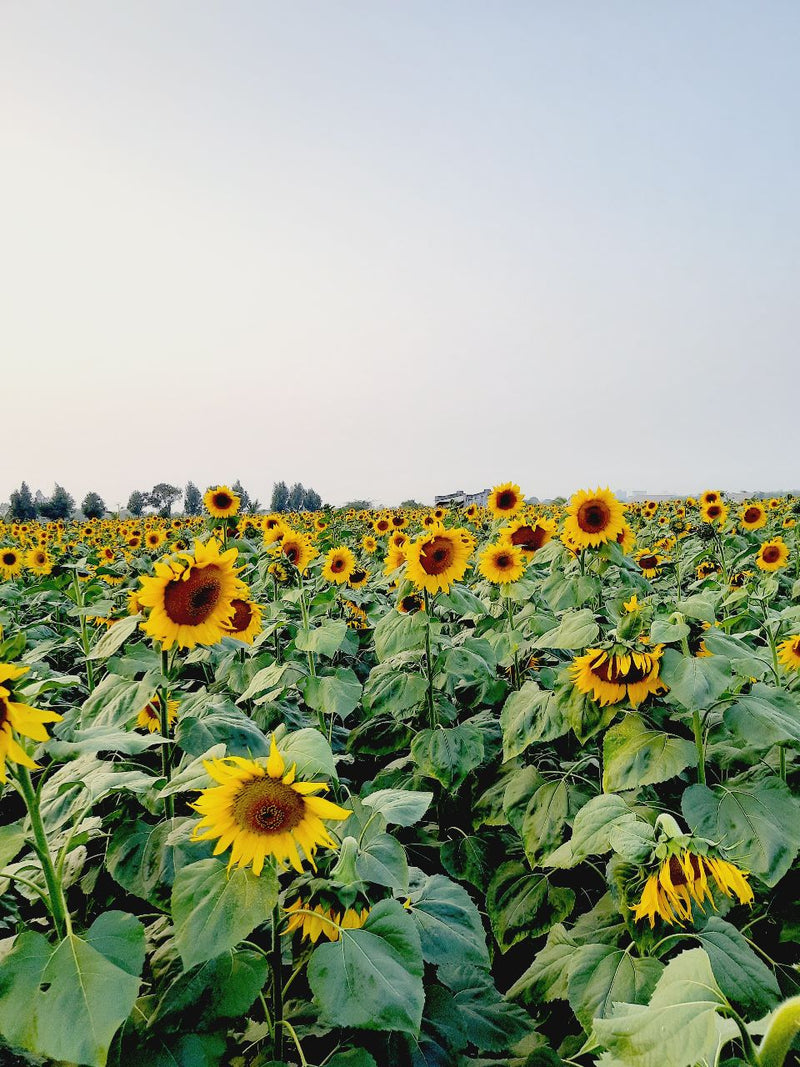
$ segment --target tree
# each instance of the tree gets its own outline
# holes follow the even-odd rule
[[[243,512],[250,510],[251,499],[248,493],[241,484],[240,480],[237,479],[233,485],[232,490],[240,499],[240,511]]]
[[[194,483],[189,481],[186,486],[184,494],[184,514],[192,516],[196,516],[202,513],[203,500],[200,491]]]
[[[364,499],[355,499],[357,500],[346,501],[341,507],[341,509],[366,510],[370,510],[372,507],[372,501]]]
[[[9,517],[17,521],[27,521],[35,519],[37,514],[37,508],[27,483],[23,481],[19,490],[14,491],[10,497]]]
[[[42,516],[50,520],[66,519],[71,516],[74,506],[74,500],[70,494],[60,485],[56,484],[52,495],[39,506],[39,511]]]
[[[420,508],[424,506],[412,498],[400,502],[399,508]]]
[[[153,488],[148,495],[148,503],[157,509],[159,516],[167,518],[171,515],[171,509],[172,505],[182,494],[179,488],[168,483],[157,483]]]
[[[310,488],[305,491],[303,506],[304,510],[311,511],[316,511],[321,509],[322,505],[322,500],[319,494],[314,490]]]
[[[127,505],[127,509],[134,517],[140,517],[143,513],[148,501],[147,495],[136,489],[130,494]]]
[[[288,487],[284,481],[274,482],[271,501],[271,511],[278,513],[286,511],[289,494]]]
[[[91,490],[85,497],[80,508],[88,519],[97,519],[102,518],[106,510],[105,504],[101,497],[95,492]]]
[[[303,510],[303,506],[305,494],[305,490],[303,484],[299,482],[293,485],[290,489],[287,504],[288,511],[297,512]]]

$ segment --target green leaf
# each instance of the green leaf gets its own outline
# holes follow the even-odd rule
[[[139,733],[110,726],[93,725],[83,730],[76,730],[68,741],[53,738],[47,744],[46,749],[49,755],[57,759],[69,758],[74,755],[78,755],[103,751],[130,754],[139,754],[154,746],[172,743],[157,733]]]
[[[755,875],[768,886],[774,886],[788,872],[800,847],[800,824],[797,801],[783,781],[775,776],[757,781],[717,786],[712,790],[700,784],[692,786],[683,793],[682,808],[685,819],[694,833],[715,842],[730,861]]]
[[[157,688],[157,683],[152,675],[138,681],[108,673],[100,682],[81,707],[81,726],[95,728],[109,727],[120,728],[126,725],[152,700]]]
[[[710,917],[705,927],[695,934],[709,957],[714,975],[724,994],[733,1002],[755,1017],[759,1018],[771,1011],[782,997],[774,974],[755,953],[746,939],[737,928],[715,915]]]
[[[360,879],[379,885],[388,886],[398,893],[406,893],[408,888],[408,866],[405,850],[400,842],[390,835],[382,832],[374,835],[360,847],[356,860],[356,873]]]
[[[11,950],[3,959],[0,968],[0,1034],[9,1045],[32,1051],[37,1051],[37,1018],[34,1008],[45,968],[53,952],[53,948],[42,934],[31,931],[25,931],[17,936]]]
[[[711,598],[703,594],[695,594],[677,603],[677,610],[688,617],[713,624],[716,618],[714,602]]]
[[[224,863],[212,858],[186,865],[177,873],[172,892],[172,913],[176,944],[186,969],[217,956],[234,947],[270,916],[278,896],[278,881],[273,867],[267,863],[259,877],[248,868],[236,868],[229,873]]]
[[[661,678],[669,687],[668,699],[672,702],[677,702],[692,711],[708,709],[728,687],[731,681],[731,672],[729,660],[721,656],[699,657],[683,657],[675,649],[668,649],[664,654],[661,672]]]
[[[337,779],[336,766],[331,748],[325,737],[318,729],[309,727],[276,737],[276,744],[288,767],[295,763],[297,778],[301,780]]]
[[[193,698],[192,703],[185,702],[177,723],[175,735],[176,743],[186,752],[194,756],[202,754],[215,744],[224,743],[228,754],[249,757],[266,755],[270,752],[268,739],[253,721],[230,701],[221,696],[200,691],[198,699]]]
[[[622,798],[614,794],[603,794],[588,801],[576,814],[573,824],[572,837],[544,860],[542,865],[550,867],[567,868],[572,867],[590,856],[603,854],[611,849],[609,836],[613,828],[623,822],[632,823],[636,818]]]
[[[661,643],[666,644],[679,641],[686,637],[690,634],[690,628],[686,623],[682,622],[672,621],[668,618],[656,618],[651,625],[650,636],[651,641],[655,644]]]
[[[447,789],[457,789],[470,773],[482,763],[484,755],[484,740],[481,731],[467,724],[461,724],[452,728],[440,728],[420,731],[412,741],[411,754],[421,773],[437,780]]]
[[[517,861],[508,861],[500,866],[490,884],[487,893],[486,907],[497,942],[503,953],[520,940],[539,936],[570,913],[574,904],[575,897],[571,890],[552,887],[546,875],[533,873],[523,864]]]
[[[488,968],[490,961],[483,927],[479,913],[467,891],[442,875],[434,875],[425,879],[421,887],[410,895],[412,917],[418,927],[423,957],[428,962],[436,965],[445,964],[456,966],[470,964]]]
[[[373,635],[375,651],[378,660],[382,662],[399,653],[424,648],[425,632],[428,622],[426,613],[422,611],[410,615],[401,613],[393,609],[377,623]]]
[[[23,820],[15,823],[0,827],[0,871],[13,861],[22,849],[26,839]]]
[[[552,741],[568,732],[570,727],[562,712],[555,694],[551,691],[541,689],[536,682],[527,680],[519,690],[509,695],[501,711],[500,720],[503,733],[503,756],[506,761],[518,756],[534,743]]]
[[[609,729],[603,739],[604,770],[603,775],[603,789],[607,792],[623,791],[669,780],[697,761],[697,752],[693,742],[672,736],[663,732],[648,729],[639,715],[628,713],[622,721]]]
[[[569,814],[570,801],[566,781],[563,779],[556,782],[545,782],[537,788],[527,805],[522,820],[520,833],[527,856],[532,865],[536,865],[562,841],[564,827]]]
[[[154,825],[141,820],[123,826],[114,834],[107,849],[106,866],[112,877],[127,891],[161,908],[169,908],[170,892],[177,869],[189,862],[206,857],[209,851],[208,842],[191,843],[188,839],[187,827],[195,821],[193,819],[176,820],[173,825],[164,821]],[[173,837],[178,830],[178,841]]]
[[[249,699],[254,699],[263,693],[275,690],[280,691],[287,687],[297,676],[297,672],[288,664],[272,663],[256,672],[246,689],[242,693],[237,702],[241,703]]]
[[[330,658],[338,651],[347,634],[347,624],[345,620],[329,620],[318,627],[307,630],[303,629],[299,630],[295,639],[295,645],[298,650],[305,652],[312,652]]]
[[[140,613],[132,616],[128,616],[115,622],[104,634],[88,655],[88,659],[93,660],[106,658],[114,654],[137,628],[142,619]]]
[[[545,945],[537,954],[529,967],[511,987],[506,995],[510,998],[519,999],[525,1004],[532,1005],[557,999],[566,1000],[568,995],[568,977],[579,944],[561,923],[557,923],[549,931]]]
[[[200,755],[192,758],[184,756],[184,762],[174,770],[168,785],[161,789],[158,794],[160,798],[185,792],[193,792],[210,786],[212,781],[204,765],[204,761],[222,758],[226,754],[225,745],[220,743],[212,747]]]
[[[612,1015],[615,1004],[621,1002],[646,1004],[665,966],[657,959],[635,957],[630,953],[607,944],[589,944],[578,949],[570,966],[568,985],[568,999],[579,1021],[587,1032],[591,1029],[593,1019]]]
[[[362,686],[354,672],[348,668],[337,670],[336,674],[304,678],[298,684],[306,703],[315,710],[328,714],[336,715],[343,720],[357,707],[361,698]]]
[[[420,1029],[424,998],[423,981],[423,961],[419,935],[413,919],[397,900],[383,900],[373,908],[363,928],[355,930],[342,930],[340,941],[315,948],[307,968],[309,983],[326,1019],[334,1026],[351,1026],[373,1030],[399,1030],[416,1036]]]
[[[238,1018],[247,1011],[265,984],[270,964],[263,953],[248,949],[238,949],[207,961],[177,976],[163,994],[150,1021],[151,1026],[157,1021],[165,1021],[190,1010],[192,1020],[202,1019],[205,1024],[216,1018]]]
[[[436,977],[448,987],[446,991],[432,986],[429,995],[438,996],[439,1018],[457,1040],[459,1033],[464,1044],[471,1044],[484,1051],[505,1052],[531,1031],[531,1020],[527,1013],[501,995],[495,987],[487,970],[473,966],[448,963],[439,967]]]
[[[138,978],[142,973],[145,957],[145,929],[135,916],[127,912],[117,911],[109,911],[101,914],[94,922],[86,934],[86,941],[103,956],[121,969]]]
[[[732,1021],[722,1019],[718,1011],[727,1004],[715,980],[707,954],[701,949],[691,949],[680,954],[668,964],[661,976],[648,1006],[624,1003],[618,1005],[612,1017],[595,1019],[594,1036],[624,1067],[692,1067],[699,1063],[716,1064],[722,1044],[738,1030]]]
[[[432,792],[395,789],[383,789],[370,794],[362,799],[363,804],[381,814],[387,823],[406,827],[418,823],[428,809],[433,798]]]
[[[596,641],[599,634],[599,627],[591,610],[586,609],[564,613],[559,625],[532,641],[535,648],[568,650],[579,649],[592,645]]]
[[[794,696],[784,690],[758,683],[749,694],[741,695],[738,701],[726,710],[723,717],[725,726],[746,745],[764,753],[775,745],[800,748],[800,706]]]
[[[418,706],[424,701],[427,690],[427,681],[422,675],[405,673],[398,670],[394,663],[387,663],[376,666],[371,672],[364,689],[363,698],[363,706],[370,715],[377,715],[386,712],[396,715]]]

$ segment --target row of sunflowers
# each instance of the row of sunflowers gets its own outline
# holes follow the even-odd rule
[[[693,499],[622,505],[608,489],[582,490],[562,505],[528,505],[518,484],[495,487],[486,506],[250,515],[227,485],[206,492],[206,516],[0,524],[0,895],[0,1058],[2,1062],[164,1067],[378,1067],[555,1067],[560,1064],[685,1067],[718,1061],[777,1067],[791,1057],[798,1030],[798,752],[800,731],[800,502],[785,497],[734,503],[715,490]]]

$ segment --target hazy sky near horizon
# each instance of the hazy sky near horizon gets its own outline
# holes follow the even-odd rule
[[[274,479],[301,480],[334,504],[358,496],[386,504],[513,479],[538,497],[600,484],[658,490],[800,488],[800,300],[800,3],[787,2],[591,0],[352,0],[6,1],[0,9],[0,346],[3,441],[0,500],[23,480],[48,492],[57,480],[77,496],[96,488],[112,507],[159,480],[205,485],[237,479],[266,502]]]

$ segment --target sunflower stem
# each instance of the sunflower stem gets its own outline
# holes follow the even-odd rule
[[[745,1061],[753,1067],[758,1067],[761,1061],[751,1036],[744,1021],[734,1009],[729,1007],[725,1013],[729,1015],[736,1024],[740,1033]]]
[[[310,632],[308,607],[306,602],[305,591],[302,574],[299,576],[300,588],[300,603],[304,628],[306,632]],[[310,676],[316,678],[316,672],[314,658],[312,651],[308,649],[307,656]]]
[[[83,593],[76,568],[73,572],[73,584],[75,599],[79,612],[79,620],[82,646],[87,677],[87,684],[89,693],[93,692],[95,685],[93,664],[89,657],[91,649],[86,620],[83,610],[85,606]]]
[[[704,758],[704,749],[703,736],[700,711],[696,708],[693,712],[693,728],[695,743],[697,751],[697,769],[698,783],[704,785],[706,782],[706,778]]]
[[[426,616],[425,641],[427,684],[427,700],[430,726],[434,729],[437,724],[436,719],[433,688],[433,664],[431,648],[431,599],[427,590],[423,590]]]
[[[279,928],[281,920],[280,906],[276,901],[272,916],[272,941],[271,954],[273,1025],[273,1058],[278,1061],[283,1061],[283,988],[281,943]]]
[[[61,940],[71,929],[71,925],[62,884],[57,875],[50,851],[40,811],[38,795],[34,789],[29,770],[25,767],[19,766],[16,771],[15,779],[18,790],[25,803],[31,823],[36,851],[42,865],[46,884],[49,909],[57,936]]]
[[[277,618],[274,633],[274,651],[276,663],[280,664],[281,660],[277,621]],[[273,581],[274,601],[277,607],[279,600],[279,593],[277,576],[273,573],[272,577]]]
[[[519,690],[520,686],[519,667],[518,654],[515,647],[512,669],[512,686],[514,690]],[[507,616],[510,639],[512,639],[514,625],[513,604],[510,595],[506,597]]]
[[[160,731],[167,743],[161,745],[161,755],[162,775],[165,779],[165,784],[169,785],[171,774],[171,752],[169,740],[168,690],[170,673],[169,653],[162,645],[161,654],[161,670],[165,683],[160,689],[159,697]],[[164,811],[166,818],[172,819],[174,815],[174,796],[170,794],[164,797]]]
[[[763,1067],[782,1067],[790,1050],[793,1041],[796,1035],[800,1030],[800,997],[795,996],[785,1001],[776,1011],[759,1048],[757,1062]]]

